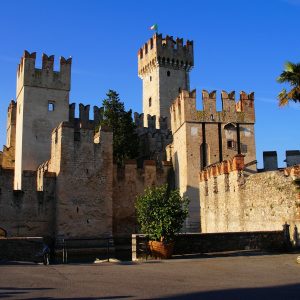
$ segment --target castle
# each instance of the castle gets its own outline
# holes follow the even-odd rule
[[[43,54],[41,70],[35,67],[36,53],[24,52],[17,70],[17,86],[16,101],[12,100],[9,105],[7,119],[7,140],[0,158],[0,227],[10,236],[50,236],[54,238],[113,237],[129,236],[136,231],[136,224],[134,203],[137,195],[141,194],[146,187],[167,183],[174,173],[175,186],[190,199],[189,216],[183,229],[192,232],[237,231],[248,230],[249,226],[243,226],[246,216],[244,211],[239,211],[239,224],[233,215],[231,224],[230,208],[224,204],[223,192],[227,193],[226,199],[234,199],[238,192],[238,188],[231,189],[231,182],[239,182],[238,187],[243,190],[241,180],[245,183],[248,177],[257,176],[254,126],[255,120],[254,93],[240,92],[239,102],[235,102],[235,92],[221,92],[222,112],[216,109],[217,93],[202,90],[203,110],[196,110],[196,90],[190,90],[189,73],[194,65],[194,55],[193,42],[155,34],[138,52],[138,74],[143,82],[143,114],[133,114],[143,151],[140,156],[143,164],[138,166],[135,160],[127,161],[122,169],[113,164],[112,130],[102,126],[95,134],[95,129],[102,116],[103,109],[95,106],[93,120],[89,119],[90,106],[79,105],[79,118],[75,118],[75,104],[69,104],[72,59],[60,58],[60,71],[54,71],[54,57]],[[291,221],[290,214],[287,210],[277,222],[270,224],[270,230],[287,220]],[[280,197],[284,197],[284,190],[291,187],[286,184]],[[297,191],[292,189],[291,197],[296,197]],[[256,218],[264,218],[258,212]],[[235,162],[242,158],[241,164]]]

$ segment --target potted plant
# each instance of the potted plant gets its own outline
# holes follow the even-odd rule
[[[188,206],[189,200],[185,197],[181,197],[178,190],[170,190],[167,185],[162,185],[164,186],[148,188],[145,190],[143,195],[137,197],[136,207],[137,215],[137,220],[140,226],[141,231],[149,236],[149,247],[153,256],[163,258],[170,258],[172,254],[174,245],[174,238],[176,234],[180,232],[184,221],[188,215]]]

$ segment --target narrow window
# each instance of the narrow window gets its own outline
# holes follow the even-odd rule
[[[152,103],[152,98],[150,96],[149,101],[149,107],[151,107]]]
[[[54,111],[54,103],[50,101],[48,103],[48,111]]]
[[[150,76],[150,81],[152,81],[152,76]]]
[[[170,77],[170,71],[167,71],[167,76]]]
[[[227,140],[227,148],[229,149],[233,149],[234,147],[234,141],[232,140]]]

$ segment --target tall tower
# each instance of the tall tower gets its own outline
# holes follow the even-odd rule
[[[181,90],[189,90],[189,72],[194,65],[193,46],[193,41],[188,40],[183,45],[183,39],[178,38],[175,40],[170,35],[163,38],[161,34],[155,34],[138,52],[138,75],[143,81],[143,103],[144,123],[146,127],[148,126],[147,119],[148,114],[156,116],[156,124],[159,129],[159,117],[168,117],[168,126],[170,129],[170,114],[169,110],[172,103],[176,98]]]
[[[36,53],[30,53],[25,51],[18,66],[17,75],[17,86],[16,97],[17,101],[16,122],[16,140],[14,188],[18,190],[22,189],[22,174],[23,170],[36,170],[41,163],[50,158],[51,132],[60,122],[68,120],[69,108],[69,97],[71,73],[71,65],[72,59],[60,58],[60,71],[54,71],[54,56],[48,56],[43,53],[42,62],[42,69],[35,68]]]

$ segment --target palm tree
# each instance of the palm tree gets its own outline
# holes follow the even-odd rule
[[[287,105],[289,101],[300,102],[300,63],[298,63],[286,62],[285,67],[285,69],[276,80],[280,83],[286,83],[290,84],[292,90],[288,91],[286,89],[282,89],[282,90],[278,95],[279,102],[279,106],[283,106]]]

